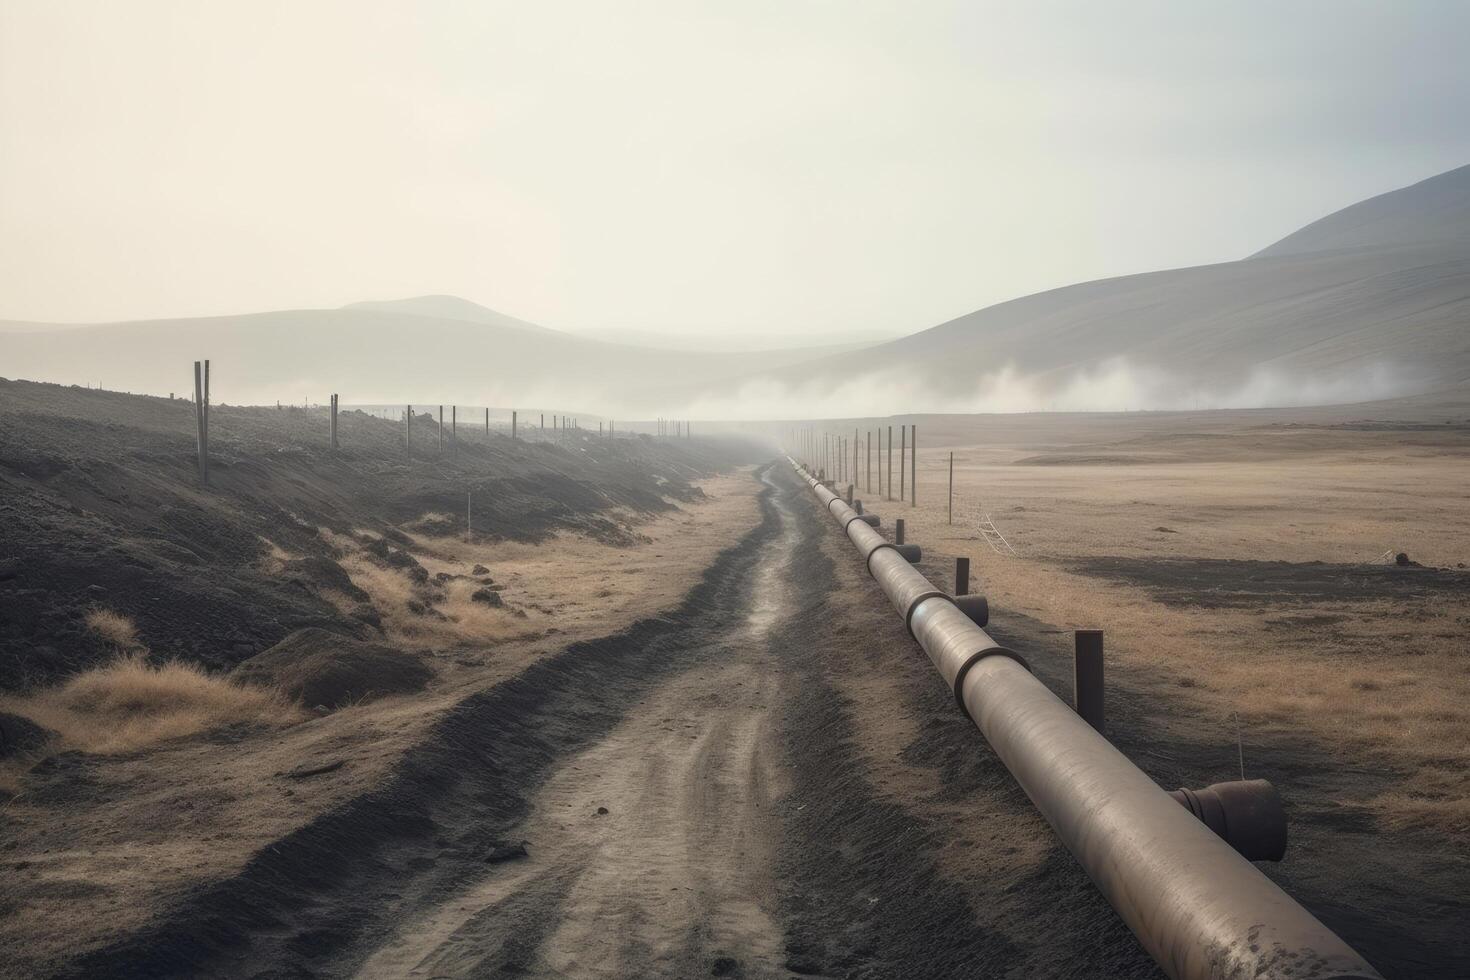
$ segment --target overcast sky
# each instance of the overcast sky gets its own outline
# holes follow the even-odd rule
[[[1202,3],[758,2],[276,2],[0,0],[0,318],[75,321],[240,312],[449,292],[551,327],[696,333],[908,333],[1006,298],[1078,280],[1241,257],[1333,209],[1470,161],[1470,4],[1339,0]]]

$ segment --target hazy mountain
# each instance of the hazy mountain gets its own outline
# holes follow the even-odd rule
[[[789,415],[855,416],[898,411],[938,411],[1240,407],[1363,401],[1470,384],[1470,166],[1342,209],[1243,261],[1141,274],[1073,285],[997,304],[896,341],[695,393],[705,412],[719,416],[753,399],[789,405]]]
[[[847,337],[834,333],[806,336],[775,332],[768,333],[748,331],[717,334],[691,333],[681,336],[658,331],[617,328],[570,331],[577,335],[600,341],[650,348],[663,348],[691,351],[720,352],[759,350],[801,350],[811,357],[827,356],[862,349],[894,339],[894,334],[857,334]]]
[[[381,313],[397,313],[441,319],[456,320],[493,326],[548,332],[549,328],[515,318],[459,297],[450,295],[427,295],[405,299],[380,301],[364,301],[345,305],[342,309]]]
[[[676,414],[663,393],[673,379],[700,387],[801,362],[815,355],[807,350],[696,352],[611,344],[537,326],[452,296],[349,305],[340,309],[287,310],[241,315],[80,325],[0,324],[0,376],[78,384],[98,384],[111,389],[158,394],[191,390],[193,359],[210,357],[215,399],[232,403],[325,401],[330,392],[340,392],[343,404],[403,402],[523,407],[553,406],[592,415]]]
[[[1464,242],[1470,239],[1470,164],[1406,187],[1374,197],[1342,209],[1308,225],[1256,254],[1260,257],[1349,248],[1376,248],[1432,242]]]
[[[919,411],[1110,410],[1134,408],[1245,407],[1362,401],[1470,385],[1470,166],[1345,208],[1240,261],[1082,283],[1001,303],[901,339],[857,350],[704,351],[612,343],[541,327],[449,295],[353,304],[345,308],[78,326],[0,323],[0,376],[67,382],[163,394],[188,388],[193,358],[212,358],[217,398],[229,402],[322,401],[335,390],[346,404],[406,401],[525,407],[551,405],[620,417],[754,418],[869,415]]]

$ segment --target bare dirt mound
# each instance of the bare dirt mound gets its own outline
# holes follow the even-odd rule
[[[466,494],[472,495],[476,539],[534,542],[565,531],[616,544],[636,541],[635,521],[702,495],[690,482],[747,459],[749,447],[693,440],[607,439],[576,430],[545,441],[464,427],[441,443],[429,417],[415,417],[411,456],[404,445],[404,423],[347,410],[339,416],[340,449],[328,446],[326,410],[214,406],[211,410],[211,487],[198,486],[192,404],[187,401],[0,379],[0,691],[47,684],[108,659],[112,651],[84,626],[88,610],[103,606],[136,622],[140,640],[157,654],[225,672],[301,629],[316,627],[367,641],[380,637],[378,613],[342,571],[327,532],[356,540],[360,532],[399,541],[399,528],[430,514],[450,515],[436,533],[463,534]]]
[[[277,644],[239,664],[232,673],[236,680],[281,689],[284,693],[310,707],[321,706],[336,708],[393,694],[413,693],[424,688],[434,673],[419,657],[386,645],[360,641],[324,629],[310,628],[294,632]]]

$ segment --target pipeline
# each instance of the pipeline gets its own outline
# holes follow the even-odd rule
[[[1207,824],[1223,801],[1212,786],[1177,799],[1168,794],[1036,678],[1018,654],[1000,645],[839,497],[791,460],[863,557],[869,571],[955,695],[961,710],[972,720],[1046,820],[1154,960],[1175,980],[1238,980],[1242,978],[1312,978],[1316,980],[1383,980],[1365,959],[1283,891]]]

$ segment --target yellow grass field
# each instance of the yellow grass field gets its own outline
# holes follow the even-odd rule
[[[1180,695],[1217,720],[1237,716],[1244,731],[1302,734],[1338,745],[1364,764],[1405,772],[1396,790],[1353,802],[1385,821],[1470,836],[1470,675],[1464,671],[1470,608],[1470,432],[1462,425],[1391,426],[1214,413],[1195,418],[1026,416],[919,423],[918,507],[878,494],[878,458],[869,492],[865,451],[859,453],[856,492],[891,530],[893,517],[906,519],[908,540],[925,546],[925,572],[948,585],[957,554],[972,560],[971,589],[988,594],[994,611],[1012,610],[1064,628],[1104,628],[1111,665],[1175,681]],[[1387,567],[1398,553],[1447,573],[1420,589],[1425,569]],[[1341,593],[1337,584],[1360,570],[1375,577]],[[954,459],[953,524],[948,493],[950,453]],[[893,496],[898,494],[898,450],[894,450]],[[980,530],[987,518],[1006,543]]]

